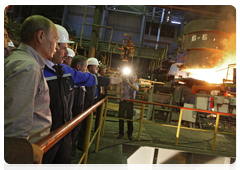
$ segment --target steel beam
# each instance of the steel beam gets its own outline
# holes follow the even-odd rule
[[[161,29],[164,17],[165,9],[163,9],[161,18],[158,29],[157,42],[159,42]],[[158,43],[156,43],[155,49],[159,48],[158,47]]]
[[[128,5],[128,6],[138,12],[143,14],[143,13],[130,5]]]
[[[196,9],[184,7],[172,5],[148,5],[151,6],[160,8],[164,8],[174,10],[178,10],[190,12],[197,13],[205,15],[216,16],[221,16],[221,13],[219,13],[208,11]]]

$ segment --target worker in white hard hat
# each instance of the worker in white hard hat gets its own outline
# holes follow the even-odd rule
[[[122,82],[121,78],[114,78],[115,73],[113,74],[109,77],[105,77],[99,76],[97,75],[99,62],[98,61],[96,58],[90,58],[87,60],[87,64],[88,72],[89,72],[97,76],[98,82],[98,84],[97,87],[88,87],[84,87],[86,88],[86,92],[84,100],[84,110],[85,110],[92,106],[97,100],[98,88],[96,88],[99,86],[107,86],[110,84],[118,84]],[[87,119],[84,119],[82,124],[81,131],[79,139],[77,148],[80,150],[83,150],[85,137],[85,133],[87,125]]]
[[[72,109],[74,97],[74,85],[79,86],[96,86],[98,81],[96,76],[92,74],[88,73],[84,73],[76,70],[68,66],[69,65],[62,64],[65,56],[67,56],[69,53],[67,49],[69,43],[75,43],[69,40],[69,36],[66,29],[60,25],[55,24],[59,34],[58,45],[58,49],[52,58],[46,59],[46,65],[44,69],[44,75],[48,84],[49,89],[50,101],[50,107],[52,115],[52,121],[51,132],[55,130],[67,122],[72,119]],[[72,147],[71,132],[70,132],[65,136],[56,144],[49,150],[44,154],[42,162],[44,164],[49,164],[53,163],[60,164],[71,164],[71,149]]]
[[[97,74],[98,70],[98,67],[99,63],[97,59],[95,58],[89,58],[87,61],[88,66],[87,67],[89,72],[93,74]]]
[[[68,52],[68,54],[63,61],[63,64],[65,64],[69,66],[71,65],[72,59],[75,55],[75,53],[71,48],[67,48]]]

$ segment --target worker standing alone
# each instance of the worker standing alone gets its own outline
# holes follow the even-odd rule
[[[121,88],[121,94],[122,92],[121,98],[128,99],[135,99],[136,95],[136,90],[137,92],[139,90],[139,86],[136,84],[135,83],[137,79],[137,75],[136,74],[132,74],[129,79],[126,75],[123,79],[122,85]],[[121,100],[119,104],[119,118],[120,118],[124,118],[125,112],[126,110],[127,112],[127,119],[132,119],[133,115],[133,102],[129,101]],[[127,121],[128,130],[127,132],[129,140],[133,140],[132,136],[133,128],[133,122],[131,121]],[[121,120],[119,119],[119,134],[118,139],[121,139],[124,135],[124,120]]]

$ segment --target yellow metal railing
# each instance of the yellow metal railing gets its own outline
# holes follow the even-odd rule
[[[220,132],[218,132],[218,127],[220,115],[231,116],[236,116],[236,115],[228,113],[216,112],[205,110],[189,108],[182,107],[170,105],[155,103],[142,101],[125,99],[121,98],[112,97],[108,97],[108,98],[115,99],[130,101],[138,103],[142,103],[143,105],[142,109],[141,118],[140,120],[136,120],[121,118],[106,116],[106,110],[105,108],[104,119],[101,135],[103,136],[104,134],[104,130],[106,117],[117,119],[126,120],[128,121],[139,122],[140,124],[138,139],[139,142],[140,140],[142,124],[145,123],[155,124],[163,126],[173,127],[177,128],[175,144],[175,146],[178,146],[178,142],[180,134],[180,130],[181,128],[184,129],[194,130],[208,132],[214,132],[213,143],[212,147],[212,151],[214,151],[215,147],[217,133],[220,133],[232,135],[236,135],[236,133]],[[143,119],[145,104],[157,105],[166,107],[170,107],[178,109],[180,109],[180,113],[178,122],[178,126],[170,125],[166,124],[154,123],[156,122],[143,121]],[[190,110],[200,112],[208,113],[217,114],[215,126],[215,131],[198,129],[185,127],[181,127],[182,117],[184,108],[186,110]],[[106,105],[108,104],[106,101]],[[104,107],[107,108],[107,106]]]
[[[44,138],[36,143],[40,147],[43,149],[43,154],[45,153],[60,140],[74,128],[87,117],[87,124],[85,140],[84,145],[83,154],[78,163],[82,163],[87,164],[88,152],[89,148],[96,136],[95,151],[97,154],[99,145],[100,137],[100,131],[102,137],[104,134],[104,129],[106,120],[107,116],[108,101],[109,98],[114,99],[118,99],[135,102],[142,104],[142,108],[141,117],[139,120],[125,119],[124,118],[110,117],[112,118],[130,121],[139,122],[140,124],[139,128],[138,141],[140,141],[142,126],[143,123],[157,124],[163,126],[173,127],[177,128],[175,146],[179,145],[178,144],[178,140],[180,135],[180,129],[187,129],[201,131],[210,132],[214,132],[213,142],[212,149],[214,152],[217,133],[221,133],[233,135],[236,135],[236,133],[218,132],[218,127],[220,115],[231,116],[236,116],[236,115],[228,113],[216,112],[204,110],[190,108],[186,108],[177,106],[162,104],[142,101],[125,99],[121,98],[111,97],[105,97],[105,98],[78,115],[68,122],[52,132]],[[166,107],[170,107],[180,109],[180,113],[179,117],[178,126],[163,124],[152,122],[143,121],[144,112],[145,108],[145,104],[157,105]],[[205,130],[185,127],[181,127],[182,115],[184,109],[189,110],[208,113],[217,114],[215,127],[215,131]],[[101,110],[99,119],[98,128],[93,136],[90,141],[91,136],[91,132],[93,117],[93,110],[100,106],[101,104]],[[103,103],[105,102],[105,106],[104,117],[103,112],[104,107]]]

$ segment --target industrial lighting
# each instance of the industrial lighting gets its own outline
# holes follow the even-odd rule
[[[175,21],[171,21],[172,24],[181,24],[181,22]]]
[[[130,73],[130,69],[126,67],[126,68],[123,69],[123,74],[128,75]]]

